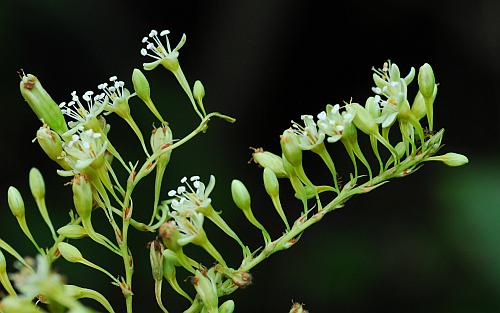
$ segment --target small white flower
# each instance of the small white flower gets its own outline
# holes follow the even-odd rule
[[[181,180],[182,185],[177,188],[178,189],[169,191],[168,196],[176,198],[172,202],[171,207],[181,215],[185,216],[189,216],[209,206],[211,202],[209,196],[215,185],[215,177],[211,174],[208,186],[199,181],[199,176],[192,176],[189,180],[193,183],[193,187],[188,181],[187,177],[183,177]]]
[[[72,100],[68,102],[63,102],[59,104],[59,108],[60,107],[63,114],[69,117],[75,121],[68,121],[68,126],[73,129],[86,124],[90,121],[97,117],[104,109],[103,102],[104,95],[94,95],[93,91],[86,91],[82,97],[84,101],[80,101],[80,97],[76,93],[76,91],[71,92]]]
[[[182,246],[186,245],[198,239],[200,235],[204,237],[204,232],[203,228],[204,218],[203,214],[194,212],[191,216],[185,216],[176,212],[172,212],[172,216],[178,229],[180,234],[180,238],[178,239],[178,243]]]
[[[297,135],[299,147],[304,150],[310,150],[321,144],[324,141],[325,135],[322,131],[318,131],[317,125],[314,121],[313,116],[309,115],[302,115],[301,118],[304,122],[304,126],[292,121],[292,126],[293,132]],[[325,116],[326,119],[326,113]]]
[[[350,106],[346,106],[344,111],[340,113],[340,107],[337,103],[333,106],[331,105],[327,105],[326,110],[318,114],[318,120],[317,124],[320,131],[328,135],[327,141],[331,143],[335,142],[341,139],[344,131],[347,125],[351,124],[355,116],[355,112]]]
[[[152,30],[147,37],[142,38],[142,43],[146,45],[146,48],[141,48],[141,55],[150,57],[156,60],[150,63],[145,63],[143,67],[147,70],[153,70],[157,65],[165,61],[165,65],[167,66],[169,61],[176,61],[179,55],[179,50],[185,43],[186,39],[186,35],[184,33],[180,41],[174,49],[172,49],[169,40],[168,36],[171,32],[167,30],[160,31],[160,36],[165,38],[166,39],[162,42],[158,36],[158,32],[156,30]]]
[[[108,142],[106,138],[101,133],[97,133],[90,129],[86,130],[79,130],[78,133],[73,135],[70,141],[63,143],[64,154],[64,158],[69,165],[75,170],[80,171],[84,171],[88,166],[99,167],[104,159],[104,154],[107,148]]]

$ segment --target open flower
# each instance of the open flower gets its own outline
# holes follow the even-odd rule
[[[80,172],[85,170],[89,166],[96,169],[102,166],[105,160],[104,155],[108,145],[108,141],[102,133],[97,133],[90,129],[74,134],[71,138],[71,140],[63,144],[64,154],[64,159],[71,167],[71,168]]]
[[[316,123],[314,121],[313,116],[309,115],[302,115],[301,118],[304,122],[304,126],[301,125],[292,121],[293,132],[297,135],[299,147],[304,150],[311,150],[315,148],[323,142],[325,137],[324,133],[318,130]]]
[[[193,211],[191,215],[187,216],[182,215],[177,212],[174,212],[171,214],[180,233],[180,237],[178,240],[178,244],[182,246],[186,245],[192,242],[198,245],[202,242],[206,240],[206,235],[203,229],[204,218],[203,214],[194,212]]]
[[[94,95],[94,91],[86,91],[81,98],[85,101],[81,101],[79,97],[74,90],[71,94],[72,100],[67,103],[65,102],[60,103],[59,106],[63,114],[74,120],[68,122],[68,126],[72,129],[66,133],[70,135],[75,133],[77,129],[83,130],[83,128],[93,128],[88,124],[94,122],[97,117],[104,109],[105,99],[105,95],[103,94]]]
[[[351,123],[355,116],[355,112],[349,105],[341,114],[339,105],[335,104],[334,106],[330,105],[326,105],[326,111],[323,111],[318,114],[318,120],[317,124],[320,130],[330,137],[326,138],[328,142],[333,143],[341,139],[343,135],[345,129],[347,125]]]
[[[146,48],[141,48],[141,54],[144,56],[148,56],[154,59],[155,61],[148,63],[143,64],[145,70],[151,70],[155,68],[160,64],[169,70],[175,71],[179,65],[178,64],[179,49],[185,44],[186,40],[186,36],[184,33],[180,41],[174,49],[172,49],[168,38],[170,31],[166,30],[161,31],[159,35],[165,37],[166,48],[158,36],[158,32],[152,29],[148,36],[142,39],[142,43],[146,44]]]
[[[103,83],[98,85],[98,89],[102,91],[99,101],[106,111],[111,112],[117,113],[120,117],[124,118],[130,116],[130,108],[128,102],[132,95],[130,94],[129,90],[124,87],[125,85],[123,81],[119,81],[116,76],[112,76],[109,78],[110,84],[109,86],[108,83]]]
[[[168,196],[177,198],[172,201],[172,209],[176,211],[181,215],[186,216],[190,216],[195,213],[203,211],[211,204],[211,200],[209,196],[215,185],[215,177],[211,174],[210,180],[207,186],[199,180],[200,176],[193,176],[189,179],[193,185],[193,186],[189,183],[187,177],[183,177],[181,180],[182,185],[175,190],[171,190],[168,192]]]

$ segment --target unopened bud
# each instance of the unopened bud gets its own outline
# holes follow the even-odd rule
[[[399,159],[401,159],[404,155],[406,151],[406,144],[403,142],[399,142],[395,147],[396,152]]]
[[[8,204],[10,208],[12,213],[15,217],[19,219],[24,217],[25,213],[25,208],[23,199],[19,191],[15,187],[11,186],[10,186],[8,190]]]
[[[261,148],[257,148],[252,155],[252,160],[258,164],[262,167],[271,169],[275,173],[278,178],[283,178],[288,176],[285,170],[283,163],[283,159],[279,156],[270,152],[264,150]]]
[[[412,113],[413,113],[417,120],[419,120],[426,116],[426,105],[425,100],[421,92],[419,91],[418,91],[411,108]]]
[[[132,80],[135,92],[138,97],[145,102],[148,102],[150,99],[150,86],[148,81],[144,74],[139,70],[140,69],[134,68],[132,76]]]
[[[243,183],[240,181],[235,179],[232,181],[231,188],[232,196],[233,200],[235,203],[242,211],[246,211],[250,210],[251,206],[251,198],[249,193],[247,189]]]
[[[39,170],[37,168],[33,168],[30,170],[29,177],[29,185],[34,198],[38,200],[40,200],[44,199],[45,195],[45,185],[43,177]]]
[[[374,97],[370,97],[366,100],[365,107],[365,108],[370,114],[374,119],[379,118],[381,114],[380,106],[378,102],[377,101],[376,102]]]
[[[198,103],[202,103],[202,99],[204,98],[205,94],[205,90],[203,85],[200,80],[196,80],[194,84],[193,91],[193,95],[195,99],[196,99]]]
[[[69,130],[68,129],[64,117],[61,110],[57,104],[44,89],[38,79],[33,74],[28,74],[21,77],[20,90],[23,97],[40,120],[45,124],[49,125],[52,129],[61,134]]]
[[[50,159],[57,162],[61,161],[60,157],[63,151],[62,143],[61,139],[57,133],[52,130],[48,127],[44,125],[37,131],[36,138],[40,146]]]
[[[280,142],[283,154],[288,161],[295,167],[300,166],[302,159],[302,151],[298,145],[296,135],[290,130],[286,130],[281,136]]]
[[[456,153],[451,153],[451,152],[443,155],[430,157],[429,160],[436,161],[440,161],[447,165],[448,166],[452,167],[456,167],[464,165],[468,163],[469,161],[467,157],[463,155]]]
[[[169,221],[162,224],[159,229],[159,235],[162,240],[163,244],[169,249],[173,251],[178,251],[180,247],[177,241],[180,237],[180,235],[179,231],[177,227],[173,221]]]
[[[279,194],[279,183],[277,177],[274,172],[270,169],[269,168],[265,168],[263,172],[263,176],[264,184],[266,191],[271,197],[277,197]]]
[[[232,313],[234,310],[235,305],[233,300],[227,300],[220,306],[218,312],[221,313]]]
[[[83,227],[79,225],[67,225],[58,229],[57,232],[58,234],[70,239],[79,239],[84,237],[88,235],[84,228],[85,227]]]
[[[79,174],[74,177],[72,181],[73,199],[76,210],[79,215],[84,219],[88,218],[91,215],[93,203],[93,197],[91,185],[87,177],[83,174]]]
[[[69,261],[67,262],[75,263],[79,262],[83,260],[83,257],[80,251],[74,246],[70,244],[64,242],[60,242],[59,244],[58,242],[58,249],[61,254],[65,260]]]
[[[156,281],[161,281],[163,278],[163,248],[160,242],[156,240],[150,243],[150,264],[151,266],[153,279]]]
[[[423,96],[428,99],[432,98],[434,92],[435,84],[435,79],[432,67],[427,63],[426,63],[420,67],[418,77],[418,81],[419,89]]]

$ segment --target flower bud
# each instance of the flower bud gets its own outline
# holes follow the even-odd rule
[[[447,165],[448,166],[452,167],[456,167],[464,165],[468,163],[469,161],[467,157],[463,155],[456,153],[447,153],[443,155],[430,157],[429,160],[436,161],[440,161]]]
[[[63,151],[62,143],[61,139],[57,133],[53,131],[48,127],[44,125],[37,131],[36,138],[40,146],[50,159],[59,163],[63,160],[59,158]]]
[[[432,98],[435,86],[435,79],[432,67],[427,63],[426,63],[420,67],[418,77],[418,81],[419,89],[423,96],[428,99]]]
[[[202,103],[202,99],[204,98],[205,94],[205,90],[203,85],[200,80],[196,80],[194,84],[193,91],[193,95],[196,100],[198,103]]]
[[[150,99],[150,86],[148,81],[144,74],[139,70],[140,69],[134,68],[132,76],[132,80],[135,92],[138,97],[145,102],[148,102]]]
[[[265,168],[263,172],[263,176],[264,184],[266,191],[271,197],[277,197],[279,194],[279,183],[277,177],[274,172],[270,169],[269,168]]]
[[[234,310],[235,305],[233,300],[226,300],[219,308],[219,313],[232,313]]]
[[[404,155],[406,151],[406,144],[403,142],[399,142],[395,147],[396,152],[399,159],[401,159]]]
[[[91,215],[93,203],[93,195],[91,185],[86,176],[82,174],[79,174],[74,177],[72,181],[73,199],[76,210],[79,215],[84,219],[88,218]]]
[[[45,185],[44,180],[42,175],[38,169],[33,167],[30,171],[29,176],[29,185],[34,198],[39,200],[44,199],[45,195]]]
[[[38,79],[33,74],[28,74],[21,77],[20,90],[23,97],[40,120],[45,124],[46,124],[58,133],[61,134],[69,130],[68,129],[64,117],[58,105],[45,90]]]
[[[373,135],[378,133],[378,126],[374,119],[368,110],[363,107],[357,103],[351,103],[348,105],[353,108],[356,113],[353,120],[354,125],[358,128],[365,133],[369,135]]]
[[[297,143],[297,139],[293,131],[289,130],[285,130],[283,134],[280,139],[281,148],[284,155],[289,162],[295,167],[300,166],[302,159],[302,151]]]
[[[283,178],[288,176],[284,168],[283,161],[281,157],[277,155],[267,151],[263,151],[263,148],[257,148],[252,155],[252,160],[258,164],[262,167],[271,169],[275,173],[278,178]]]
[[[58,234],[71,239],[79,239],[84,237],[88,235],[84,228],[85,227],[83,227],[79,225],[67,225],[58,229],[57,232]]]
[[[23,199],[19,191],[15,187],[11,186],[10,186],[8,190],[8,204],[10,208],[12,213],[15,217],[19,219],[24,217],[25,213],[25,208]]]
[[[83,257],[80,251],[74,246],[70,244],[64,242],[60,242],[59,244],[58,242],[58,249],[61,254],[65,260],[69,261],[67,262],[75,263],[79,262],[83,260]]]
[[[218,305],[218,301],[217,290],[215,285],[210,278],[206,276],[197,270],[193,279],[193,284],[199,296],[202,301],[207,312],[217,312]]]
[[[243,183],[240,181],[235,179],[232,181],[231,188],[232,196],[233,200],[238,207],[243,211],[245,211],[250,210],[251,204],[251,198],[249,193],[247,189]]]

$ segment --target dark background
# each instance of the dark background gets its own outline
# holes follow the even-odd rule
[[[6,192],[9,185],[16,185],[25,197],[29,224],[38,241],[49,244],[46,230],[29,195],[28,170],[37,165],[45,175],[48,187],[47,199],[54,222],[62,226],[72,205],[70,190],[62,184],[67,181],[55,174],[56,167],[32,141],[40,124],[19,95],[17,69],[36,74],[57,102],[68,101],[73,90],[81,94],[115,74],[129,85],[132,69],[149,60],[140,55],[141,38],[152,29],[170,29],[174,46],[184,31],[188,39],[179,57],[190,83],[201,78],[207,90],[205,105],[209,111],[222,111],[239,119],[234,126],[214,119],[208,131],[174,153],[167,175],[164,192],[175,186],[182,176],[216,174],[217,184],[212,197],[214,205],[252,247],[259,246],[259,234],[250,227],[230,200],[230,180],[237,177],[245,181],[253,196],[254,210],[276,237],[282,229],[263,190],[259,168],[247,164],[250,154],[249,145],[279,152],[279,134],[302,114],[317,114],[327,104],[353,99],[362,103],[371,93],[371,66],[380,66],[388,58],[397,63],[405,75],[411,66],[432,63],[440,86],[435,106],[435,126],[446,128],[443,152],[454,151],[466,154],[472,163],[462,168],[447,168],[439,164],[429,164],[413,176],[393,182],[370,194],[355,199],[304,234],[297,247],[274,256],[254,269],[254,285],[233,294],[237,312],[287,312],[292,300],[304,302],[312,312],[499,312],[500,304],[500,188],[498,88],[500,84],[500,2],[495,0],[471,1],[363,1],[339,2],[299,1],[74,1],[0,0],[0,62],[1,120],[0,237],[18,248],[23,255],[34,255],[34,251],[22,235],[7,207]],[[161,68],[147,73],[157,105],[169,122],[177,139],[196,126],[196,119],[185,96],[170,74]],[[134,287],[136,312],[156,312],[146,244],[154,235],[131,232],[132,248],[137,268]],[[105,276],[83,267],[58,261],[57,269],[66,274],[68,282],[97,289],[120,307],[123,303],[119,289],[107,284]],[[110,116],[112,140],[128,161],[138,160],[141,148],[119,118]],[[86,240],[76,243],[87,258],[118,274],[122,272],[122,261]],[[207,233],[233,266],[237,266],[239,254],[237,246],[207,222]],[[135,217],[145,220],[150,214],[152,179],[148,179],[135,200]],[[133,114],[146,134],[154,120],[141,102],[132,103]],[[164,301],[172,312],[179,312],[188,305],[165,284]],[[307,155],[306,168],[314,179],[327,177],[316,158]],[[337,166],[347,171],[351,168],[340,145],[333,146]],[[284,201],[291,219],[298,217],[299,205],[290,198]],[[106,233],[105,226],[98,223],[102,216],[95,216],[96,227]],[[193,253],[209,264],[211,259],[192,249]],[[179,281],[187,275],[179,270]]]

